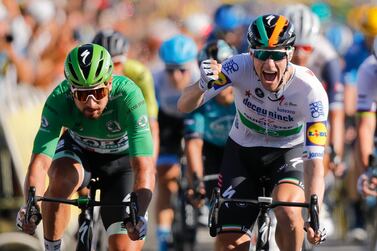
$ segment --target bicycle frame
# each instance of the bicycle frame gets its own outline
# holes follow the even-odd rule
[[[301,207],[309,209],[310,219],[310,226],[315,230],[313,231],[318,231],[319,227],[318,210],[318,199],[317,195],[312,195],[309,203],[275,201],[270,197],[261,196],[256,200],[225,198],[221,197],[219,187],[215,188],[212,196],[210,205],[211,205],[208,225],[210,234],[213,238],[218,234],[222,227],[218,225],[218,215],[220,207],[224,203],[229,203],[231,204],[240,203],[259,206],[260,212],[257,218],[258,234],[257,238],[256,251],[262,251],[269,250],[270,224],[271,219],[268,213],[269,210],[279,206]]]
[[[109,207],[114,206],[124,206],[128,207],[130,212],[129,217],[124,217],[123,224],[130,222],[135,226],[137,217],[137,200],[136,195],[133,191],[129,202],[104,203],[96,200],[95,199],[96,190],[98,190],[97,184],[90,186],[90,196],[80,197],[76,199],[67,199],[38,196],[35,195],[36,190],[34,186],[29,188],[26,218],[29,222],[34,216],[41,213],[35,211],[38,209],[37,202],[42,201],[54,203],[59,203],[71,205],[75,206],[81,209],[81,212],[79,218],[79,223],[82,216],[81,222],[78,233],[78,241],[76,251],[92,251],[93,223],[92,219],[93,217],[93,208],[97,206]]]

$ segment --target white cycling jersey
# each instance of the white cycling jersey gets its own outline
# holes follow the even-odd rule
[[[262,146],[265,147],[288,148],[304,143],[304,157],[308,159],[318,158],[322,158],[327,137],[328,98],[322,85],[312,72],[308,68],[290,64],[294,68],[294,72],[291,78],[278,93],[272,93],[264,88],[255,72],[252,59],[248,52],[234,56],[223,63],[222,70],[218,80],[214,82],[214,86],[204,94],[204,103],[228,86],[233,86],[237,111],[230,134],[231,138],[240,145],[246,147]]]
[[[363,62],[359,68],[357,76],[358,102],[357,100],[357,110],[361,112],[366,111],[376,112],[377,92],[377,82],[376,84],[377,76],[377,61],[375,56],[371,55]]]

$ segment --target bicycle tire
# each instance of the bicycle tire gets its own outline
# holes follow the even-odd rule
[[[40,241],[36,238],[32,236],[22,232],[10,232],[6,233],[1,233],[0,236],[0,251],[12,251],[12,250],[16,251],[20,250],[27,251],[37,251],[42,250],[42,247]]]

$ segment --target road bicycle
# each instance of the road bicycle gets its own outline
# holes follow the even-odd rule
[[[371,251],[377,251],[377,209],[376,211],[377,205],[377,198],[375,197],[369,196],[365,198],[366,210],[367,228],[369,244],[368,245],[368,250]],[[374,155],[370,155],[369,158],[369,165],[368,169],[371,173],[371,178],[377,178],[377,159]]]
[[[220,208],[223,203],[236,204],[241,203],[247,205],[253,205],[259,207],[260,211],[256,221],[257,223],[257,238],[255,250],[258,251],[268,251],[269,247],[271,224],[271,218],[269,214],[270,209],[281,206],[300,207],[309,209],[310,221],[310,225],[314,231],[319,231],[319,218],[318,214],[319,212],[318,199],[317,195],[311,195],[309,203],[293,202],[275,201],[270,197],[265,196],[265,189],[263,185],[263,196],[259,196],[257,200],[244,199],[226,198],[222,197],[220,193],[220,188],[216,187],[213,192],[210,204],[210,209],[208,226],[210,235],[214,237],[221,231],[221,227],[218,223],[218,216]],[[264,177],[260,180],[264,183],[268,179]]]
[[[25,218],[27,222],[31,221],[38,222],[42,219],[37,202],[42,201],[54,203],[59,203],[71,205],[78,207],[81,211],[79,218],[79,229],[77,235],[77,240],[76,251],[88,251],[97,250],[99,244],[98,241],[98,233],[95,229],[98,225],[94,217],[94,207],[103,207],[124,206],[128,208],[128,215],[125,215],[123,222],[124,225],[129,222],[135,226],[136,226],[137,212],[138,210],[136,194],[132,192],[130,197],[130,201],[124,202],[105,203],[100,201],[95,201],[97,189],[99,191],[99,183],[98,179],[92,179],[88,187],[90,191],[88,196],[83,196],[76,199],[50,198],[52,197],[36,196],[35,193],[36,189],[33,186],[29,188],[27,205]]]

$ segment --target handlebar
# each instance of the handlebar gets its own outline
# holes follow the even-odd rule
[[[217,186],[214,190],[210,203],[210,210],[208,227],[210,228],[210,235],[214,238],[217,234],[219,229],[218,222],[218,214],[220,207],[222,203],[241,203],[258,206],[260,208],[274,208],[280,206],[300,207],[304,208],[308,208],[310,217],[310,225],[316,233],[319,231],[319,215],[318,196],[314,194],[310,197],[310,203],[294,202],[275,201],[270,197],[260,197],[256,200],[245,199],[223,198],[220,194],[220,190]]]
[[[124,223],[131,222],[135,226],[137,222],[137,214],[138,210],[136,193],[132,192],[131,195],[130,201],[126,202],[117,202],[113,203],[97,201],[94,199],[87,197],[80,197],[76,199],[50,198],[52,197],[37,196],[35,195],[36,189],[32,185],[29,189],[26,213],[26,218],[28,221],[35,215],[39,216],[40,218],[38,222],[42,219],[41,215],[39,212],[39,208],[37,204],[38,201],[42,201],[54,203],[59,203],[71,205],[79,207],[80,209],[84,209],[97,206],[109,207],[116,206],[125,206],[129,207],[130,212],[129,216],[124,219]]]

